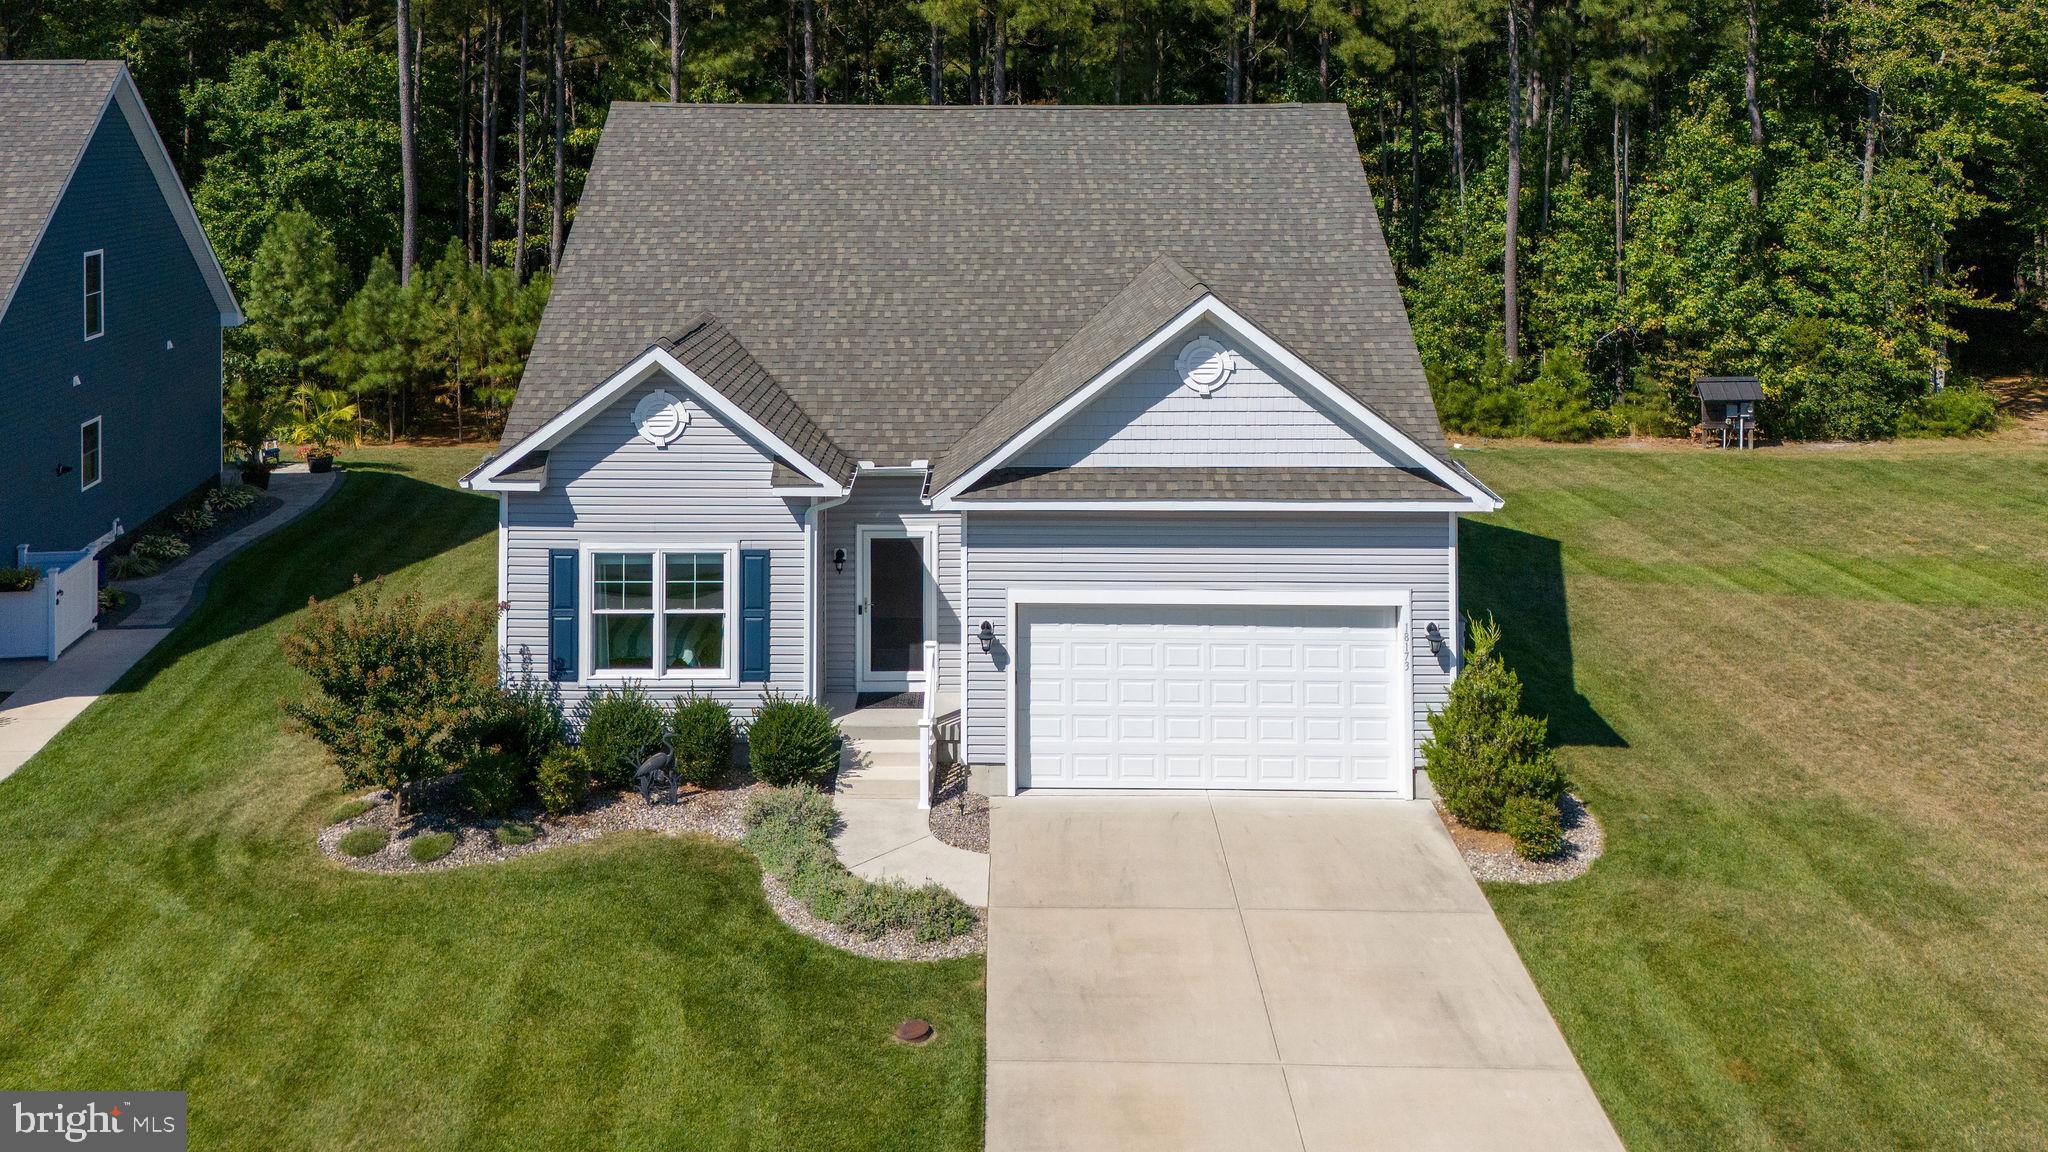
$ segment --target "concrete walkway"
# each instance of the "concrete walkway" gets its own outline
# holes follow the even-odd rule
[[[978,908],[988,905],[989,856],[949,846],[930,834],[927,810],[917,807],[918,770],[917,725],[920,711],[913,708],[848,709],[843,703],[834,712],[847,741],[833,798],[841,823],[833,838],[835,850],[850,872],[872,881],[898,879],[914,886],[937,882]]]
[[[993,812],[987,1032],[987,1148],[1001,1152],[1044,1149],[1195,1150],[1620,1152],[1621,1144],[1504,932],[1428,804],[1336,798],[1200,794],[1025,796],[997,803]]]
[[[220,563],[251,542],[279,528],[324,500],[340,480],[340,473],[313,475],[294,465],[273,474],[269,492],[283,500],[282,506],[214,541],[169,570],[155,576],[112,584],[139,597],[138,607],[115,628],[90,632],[53,662],[38,662],[31,673],[21,666],[8,669],[20,682],[0,706],[0,781],[13,774],[152,649],[199,604],[211,576]]]

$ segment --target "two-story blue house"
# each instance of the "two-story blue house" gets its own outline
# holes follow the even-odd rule
[[[222,461],[222,329],[241,323],[241,312],[124,63],[88,62],[0,62],[0,568],[18,563],[23,555],[104,548],[117,522],[130,530],[217,475]]]

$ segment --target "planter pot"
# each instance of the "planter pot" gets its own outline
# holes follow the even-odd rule
[[[270,468],[263,466],[249,467],[245,466],[241,472],[241,478],[244,483],[261,489],[267,490],[270,477]]]
[[[310,453],[306,456],[309,472],[317,474],[331,472],[336,457],[331,453]]]

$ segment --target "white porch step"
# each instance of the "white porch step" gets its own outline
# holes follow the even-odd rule
[[[846,743],[844,755],[872,761],[907,760],[914,765],[919,757],[919,743],[917,733],[913,730],[909,733],[878,738],[850,737]]]
[[[874,708],[848,712],[835,718],[839,726],[849,737],[904,730],[915,732],[921,716],[920,709],[904,708]]]

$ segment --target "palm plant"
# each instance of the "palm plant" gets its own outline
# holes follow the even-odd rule
[[[343,390],[302,385],[292,394],[298,417],[284,432],[289,439],[306,447],[308,455],[333,455],[336,445],[354,445],[356,441],[358,407]]]

